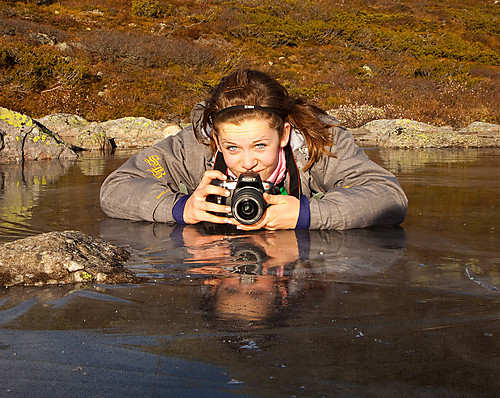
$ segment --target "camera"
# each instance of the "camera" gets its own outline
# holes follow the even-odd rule
[[[270,182],[263,182],[258,174],[254,172],[241,173],[237,180],[227,181],[222,181],[217,179],[212,180],[212,184],[228,189],[231,193],[230,197],[225,197],[217,195],[208,195],[207,201],[223,205],[231,206],[231,211],[227,216],[233,217],[242,224],[249,225],[253,224],[260,220],[263,214],[268,206],[263,197],[263,193],[275,194],[279,193],[276,187]]]

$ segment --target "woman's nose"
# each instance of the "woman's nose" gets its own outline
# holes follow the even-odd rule
[[[244,154],[242,158],[242,167],[246,170],[250,170],[254,168],[257,164],[257,159],[251,154]]]

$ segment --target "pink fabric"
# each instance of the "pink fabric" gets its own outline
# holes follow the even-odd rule
[[[280,148],[279,154],[278,163],[276,168],[268,179],[267,181],[272,183],[275,185],[279,183],[284,179],[286,172],[286,162],[285,158],[284,149]]]

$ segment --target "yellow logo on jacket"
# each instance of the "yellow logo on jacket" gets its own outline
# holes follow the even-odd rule
[[[146,169],[149,171],[158,179],[165,175],[166,175],[166,173],[164,169],[160,164],[159,159],[160,159],[158,155],[152,155],[147,158],[143,160],[153,167]]]

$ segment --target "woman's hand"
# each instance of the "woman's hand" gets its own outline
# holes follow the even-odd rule
[[[183,214],[184,222],[188,224],[195,224],[203,221],[222,224],[232,222],[228,217],[221,217],[208,212],[219,213],[228,213],[232,210],[229,206],[221,205],[207,201],[207,196],[209,195],[230,196],[230,192],[225,188],[210,184],[213,179],[225,180],[228,178],[223,173],[217,170],[210,170],[205,172],[200,183],[194,192],[186,202]]]
[[[262,218],[254,224],[248,225],[237,224],[238,229],[245,230],[256,230],[262,228],[270,230],[285,229],[294,229],[297,223],[300,211],[300,202],[296,197],[285,195],[271,195],[265,192],[263,195],[265,201],[270,205],[265,212]]]

